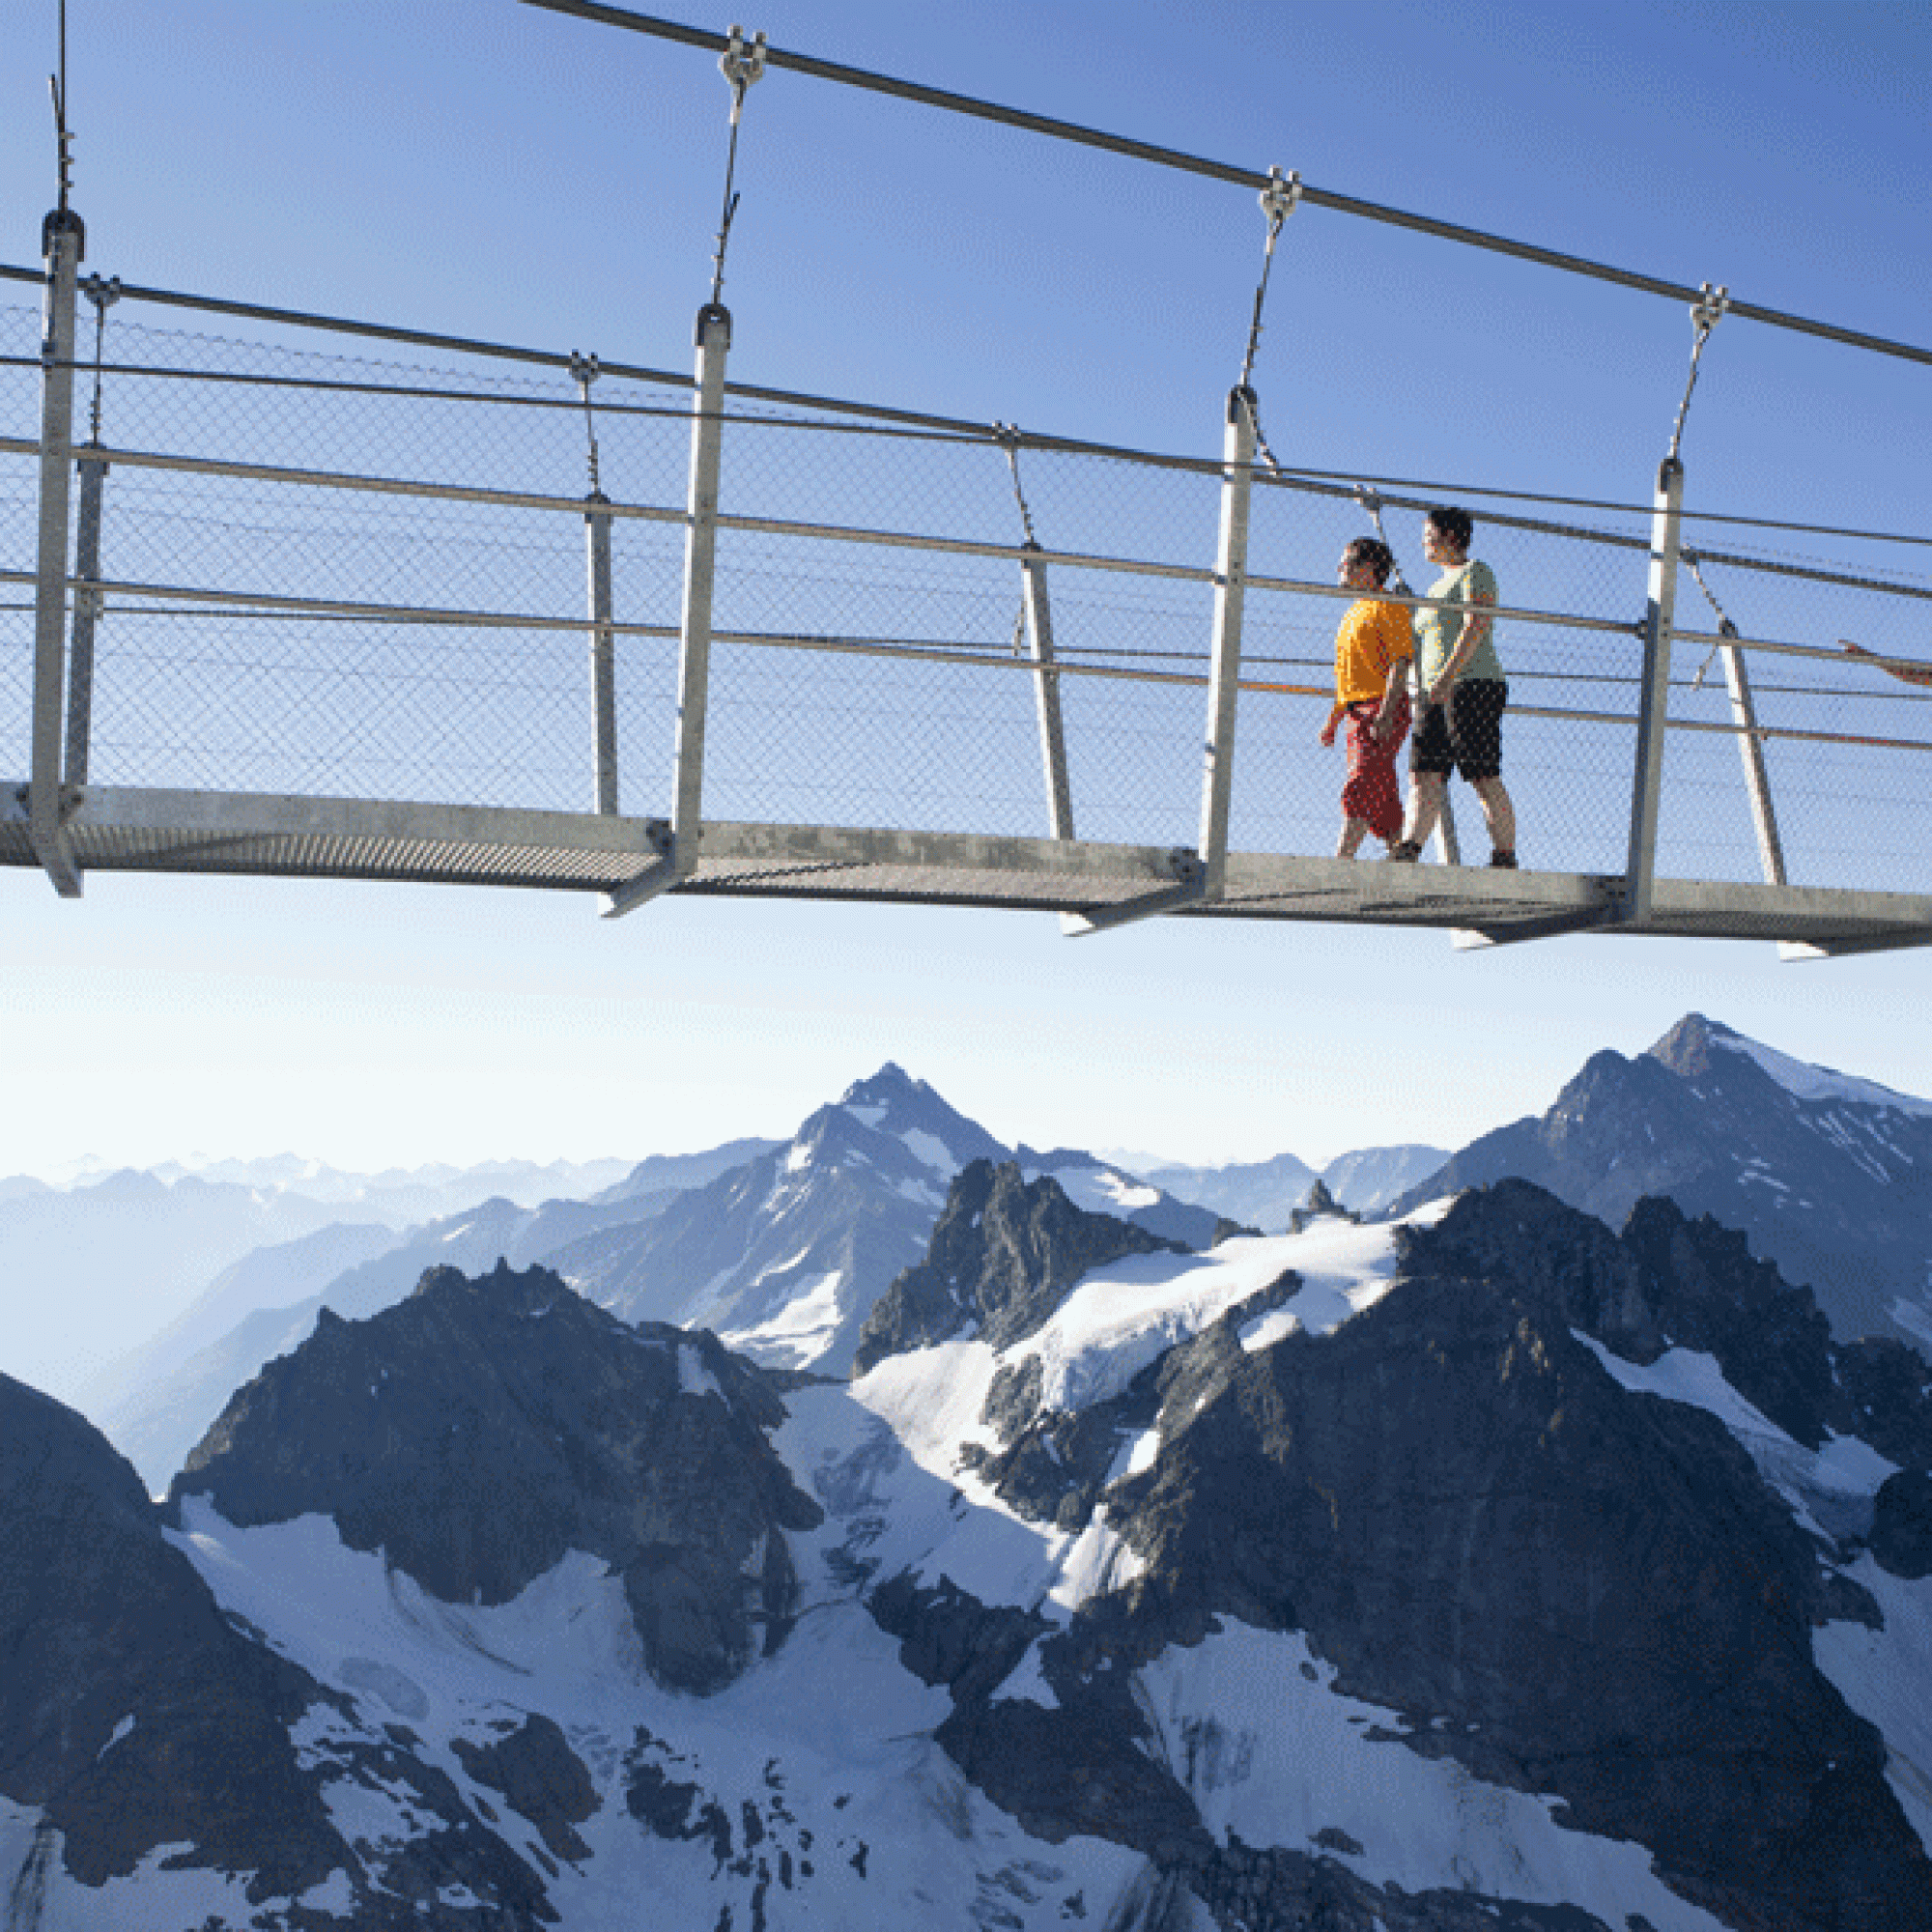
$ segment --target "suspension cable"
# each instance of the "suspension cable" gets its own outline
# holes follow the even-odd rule
[[[771,66],[1015,128],[1253,189],[1266,185],[1265,178],[1251,170],[961,95],[773,47],[766,52]],[[1678,300],[1695,299],[1698,293],[1686,285],[1312,186],[1304,187],[1304,199],[1321,207]],[[718,34],[590,0],[522,0],[525,4],[712,51],[727,44]],[[1729,311],[1743,318],[1931,365],[1931,350],[1736,300]]]
[[[742,111],[749,88],[763,76],[767,54],[765,34],[760,30],[747,45],[740,25],[730,25],[728,42],[718,64],[732,91],[727,157],[721,219],[715,255],[711,306],[721,306],[728,235],[739,198],[733,187]]]
[[[590,387],[602,372],[595,354],[585,356],[573,350],[570,355],[570,373],[579,385],[587,440],[587,464],[590,497],[602,497],[599,453]]]
[[[67,90],[67,0],[59,0],[58,73],[48,76],[56,136],[58,195],[57,206],[59,214],[64,217],[70,213],[71,184],[71,136],[66,119]]]
[[[1260,192],[1260,203],[1268,223],[1263,270],[1255,297],[1252,319],[1237,386],[1248,387],[1264,327],[1264,312],[1276,242],[1289,216],[1293,213],[1303,193],[1299,171],[1284,176],[1279,166],[1271,166],[1267,185]]]
[[[1728,289],[1706,282],[1701,287],[1699,299],[1690,308],[1694,338],[1687,385],[1677,412],[1667,459],[1673,463],[1678,459],[1691,397],[1699,376],[1701,356],[1714,329],[1729,307]]]

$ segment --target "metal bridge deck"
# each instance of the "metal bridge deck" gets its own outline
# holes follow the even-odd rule
[[[616,894],[657,861],[653,821],[611,815],[279,796],[101,788],[88,791],[67,821],[73,855],[82,871],[141,871],[494,886]],[[1446,929],[1468,939],[1504,943],[1570,931],[1775,941],[1835,954],[1932,943],[1932,895],[1656,879],[1648,919],[1621,918],[1621,878],[1425,865],[1414,867],[1237,852],[1228,855],[1225,895],[1212,901],[1168,905],[1166,915]],[[855,828],[706,822],[696,872],[668,890],[696,896],[895,903],[1104,915],[1175,888],[1167,850],[1154,847]],[[10,787],[0,824],[0,865],[38,868],[20,787]]]

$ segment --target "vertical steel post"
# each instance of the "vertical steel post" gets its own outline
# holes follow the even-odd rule
[[[1727,642],[1720,648],[1733,721],[1739,730],[1739,746],[1765,883],[1781,886],[1787,883],[1785,866],[1772,800],[1762,740],[1759,736],[1752,695],[1743,653],[1736,644]],[[1720,620],[1720,633],[1733,639],[1737,628],[1727,619]]]
[[[696,361],[688,500],[677,731],[673,767],[672,861],[679,876],[688,876],[696,867],[701,828],[702,785],[712,628],[724,375],[731,331],[729,311],[715,301],[700,309],[696,325]]]
[[[616,730],[611,546],[611,521],[608,497],[599,489],[589,494],[585,515],[588,615],[592,626],[589,637],[589,666],[593,718],[594,809],[601,815],[616,815],[619,811],[619,785]]]
[[[103,605],[100,591],[86,586],[100,582],[100,544],[103,486],[109,465],[100,455],[89,453],[99,442],[83,447],[77,458],[79,491],[75,528],[74,593],[69,666],[66,733],[65,782],[71,789],[85,786],[89,774],[96,629]]]
[[[36,605],[36,640],[28,829],[35,852],[61,896],[79,896],[82,886],[63,823],[62,769],[72,424],[72,381],[75,338],[76,270],[84,250],[84,225],[71,212],[62,208],[46,215],[42,239],[46,271],[43,347],[43,402]]]
[[[1675,599],[1681,546],[1681,517],[1685,476],[1682,463],[1673,455],[1661,464],[1657,478],[1643,641],[1644,649],[1623,918],[1635,923],[1647,919],[1651,909],[1667,711]]]
[[[1224,468],[1216,574],[1214,631],[1208,705],[1199,854],[1202,866],[1202,895],[1212,900],[1224,892],[1232,790],[1233,765],[1249,534],[1252,469],[1257,445],[1253,391],[1239,385],[1230,392],[1224,439]]]
[[[1071,840],[1075,837],[1062,712],[1059,678],[1057,673],[1046,569],[1037,544],[1029,542],[1022,559],[1023,592],[1031,653],[1036,668],[1034,678],[1051,832],[1056,839]]]

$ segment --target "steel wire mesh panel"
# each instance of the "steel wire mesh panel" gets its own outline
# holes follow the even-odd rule
[[[0,584],[0,781],[25,779],[30,759],[34,626],[32,584]],[[0,455],[0,566],[30,574],[36,566],[38,540],[38,461],[32,456]],[[0,435],[27,441],[39,440],[41,390],[38,369],[18,361],[0,364]],[[0,306],[0,356],[33,358],[39,354],[40,327],[37,311],[18,306]]]
[[[1743,654],[1759,726],[1771,804],[1788,880],[1804,886],[1924,893],[1932,885],[1932,689],[1900,681],[1843,649],[1846,640],[1879,656],[1932,664],[1932,587],[1911,576],[1878,546],[1860,563],[1785,555],[1727,541],[1711,545],[1738,561],[1702,558],[1700,569],[1719,605],[1745,638],[1795,643],[1829,655],[1796,656],[1746,649]],[[1686,876],[1715,879],[1763,877],[1736,733],[1679,733],[1671,735],[1659,859]],[[1679,640],[1673,671],[1673,716],[1729,725],[1733,718],[1720,656],[1711,646]],[[1678,593],[1678,624],[1716,633],[1718,617],[1689,573]],[[1866,583],[1829,582],[1788,575],[1781,565],[1867,578]]]

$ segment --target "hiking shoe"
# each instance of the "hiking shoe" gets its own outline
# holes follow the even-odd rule
[[[1514,850],[1497,849],[1492,852],[1489,864],[1492,868],[1519,869],[1519,864],[1517,856]]]
[[[1383,863],[1404,864],[1416,864],[1420,860],[1422,849],[1420,844],[1412,841],[1400,839],[1390,844]]]

